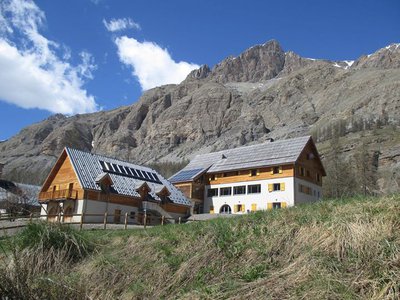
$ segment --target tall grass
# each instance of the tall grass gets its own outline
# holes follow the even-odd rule
[[[31,223],[19,234],[15,237],[16,246],[20,249],[30,248],[31,249],[56,250],[64,250],[72,260],[77,260],[84,257],[93,250],[93,243],[89,242],[84,236],[84,235],[75,229],[67,226],[56,223],[49,223],[40,222],[36,223]]]
[[[84,236],[75,230],[58,224],[32,223],[27,226],[23,231],[13,238],[2,241],[2,247],[3,251],[0,262],[0,291],[1,299],[87,299],[84,283],[74,276],[72,271],[74,264],[87,255],[93,250],[93,243],[84,238]]]
[[[241,217],[158,227],[146,230],[118,231],[96,231],[88,233],[91,239],[101,240],[102,247],[92,255],[74,262],[63,247],[49,255],[51,263],[38,262],[28,255],[23,261],[34,269],[35,284],[30,286],[42,287],[43,279],[53,275],[58,285],[51,284],[53,293],[70,293],[68,298],[115,299],[322,299],[400,299],[400,196],[379,198],[363,198],[324,202],[281,210],[254,213]],[[57,294],[46,294],[48,299],[57,299]],[[3,280],[0,276],[0,286],[4,286]],[[10,279],[14,287],[17,281]],[[63,270],[60,275],[55,269]],[[16,272],[16,266],[9,273]],[[36,249],[30,246],[24,249]]]

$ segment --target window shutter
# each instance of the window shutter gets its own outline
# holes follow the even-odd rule
[[[251,211],[255,212],[257,209],[257,204],[253,203],[251,206]]]
[[[287,203],[285,202],[281,202],[281,206],[282,208],[286,208],[287,207]]]
[[[241,209],[242,212],[245,212],[245,206],[246,205],[242,204]]]
[[[273,184],[268,184],[268,188],[269,192],[272,192],[273,190]]]
[[[279,174],[282,174],[283,170],[282,171],[282,166],[279,166]]]
[[[212,206],[210,206],[210,214],[214,214],[214,207]]]
[[[274,176],[274,168],[272,167],[270,172],[272,176],[273,174]]]
[[[260,174],[260,170],[258,168],[256,171],[257,176],[258,175]]]
[[[273,205],[272,203],[267,203],[267,209],[270,210],[272,209]]]
[[[238,205],[234,205],[234,213],[238,212]]]
[[[280,183],[280,189],[281,191],[285,191],[285,183]]]

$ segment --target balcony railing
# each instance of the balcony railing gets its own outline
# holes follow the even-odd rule
[[[76,190],[67,189],[63,190],[58,190],[54,191],[42,192],[39,194],[39,200],[43,201],[48,200],[65,200],[69,199],[76,200],[78,197],[78,191]]]

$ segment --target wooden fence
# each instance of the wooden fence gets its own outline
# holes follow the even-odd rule
[[[107,229],[107,225],[113,224],[124,225],[124,229],[128,229],[128,225],[140,225],[144,228],[150,225],[165,225],[168,223],[176,223],[181,224],[183,221],[181,217],[177,219],[169,218],[162,216],[161,217],[149,215],[141,213],[135,215],[135,218],[131,218],[129,214],[125,213],[124,217],[122,222],[110,222],[108,218],[119,217],[120,220],[123,215],[117,214],[110,214],[106,212],[103,214],[76,214],[64,215],[60,214],[56,215],[43,215],[33,214],[25,216],[12,216],[8,214],[0,214],[0,229],[12,229],[25,227],[28,224],[34,220],[40,220],[47,221],[51,223],[70,224],[79,225],[80,230],[83,229],[85,224],[89,224],[93,225],[98,224],[103,224],[102,229]],[[99,222],[86,222],[84,217],[98,217],[103,220]],[[14,223],[19,221],[25,221],[24,224],[11,225],[13,221]],[[78,217],[80,222],[72,221],[72,217]],[[9,221],[6,225],[4,221]],[[68,218],[68,220],[64,219]]]

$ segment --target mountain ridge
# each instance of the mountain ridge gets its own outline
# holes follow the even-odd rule
[[[292,51],[284,51],[276,40],[249,48],[234,58],[228,57],[212,68],[204,65],[190,73],[182,83],[160,86],[144,92],[136,103],[112,110],[68,117],[57,115],[27,127],[10,139],[0,144],[0,160],[6,161],[5,173],[8,178],[20,181],[42,180],[64,146],[118,157],[138,163],[150,163],[156,161],[177,161],[197,154],[265,141],[271,138],[278,139],[314,133],[318,143],[328,140],[333,127],[342,127],[343,135],[354,133],[357,126],[380,122],[386,128],[390,126],[398,127],[400,119],[400,47],[393,44],[378,50],[374,54],[361,56],[353,62],[324,60],[304,58]],[[400,162],[395,158],[388,169],[400,168]],[[381,150],[384,156],[389,152],[389,147]],[[376,148],[378,143],[372,142],[371,147]],[[386,140],[391,138],[389,133]]]

